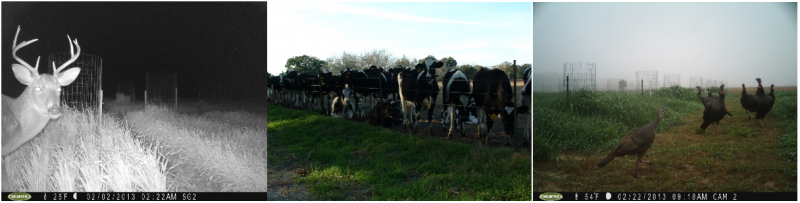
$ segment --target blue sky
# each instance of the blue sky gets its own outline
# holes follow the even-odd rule
[[[274,75],[284,70],[286,59],[306,54],[324,60],[329,57],[338,56],[344,51],[358,54],[375,49],[384,49],[399,59],[404,53],[408,59],[425,57],[430,54],[440,58],[451,56],[460,64],[469,64],[492,66],[507,61],[517,60],[517,64],[532,63],[533,44],[532,33],[531,4],[527,2],[511,3],[365,3],[305,2],[269,2],[268,7],[268,71]]]
[[[689,77],[696,76],[729,82],[726,87],[739,91],[741,84],[756,86],[755,77],[761,77],[766,85],[793,86],[797,84],[797,3],[534,3],[533,14],[533,68],[535,81],[534,90],[541,90],[543,86],[559,84],[558,79],[563,75],[563,62],[592,62],[596,64],[598,88],[604,89],[608,79],[636,80],[636,71],[658,71],[659,83],[663,82],[663,74],[680,74],[682,86],[689,86]]]

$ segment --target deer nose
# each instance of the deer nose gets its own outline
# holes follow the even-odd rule
[[[51,104],[49,108],[48,106],[48,110],[51,115],[53,118],[57,118],[60,117],[61,113],[60,109],[60,105],[56,104],[52,105]]]

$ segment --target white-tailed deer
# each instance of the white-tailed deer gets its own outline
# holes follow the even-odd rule
[[[18,81],[27,86],[21,95],[16,99],[3,95],[2,98],[2,156],[4,157],[14,151],[24,143],[30,140],[42,131],[48,122],[52,119],[56,119],[61,116],[60,103],[61,86],[65,86],[70,84],[76,79],[80,72],[80,68],[72,68],[63,72],[60,72],[77,59],[80,53],[80,48],[77,39],[73,40],[68,37],[70,41],[70,46],[71,58],[59,67],[57,69],[53,61],[53,75],[38,73],[39,58],[37,58],[36,67],[32,67],[15,54],[18,50],[38,40],[39,39],[35,39],[17,44],[17,39],[20,30],[19,26],[15,36],[12,55],[20,64],[13,64],[12,67],[14,74]],[[73,53],[73,42],[77,50]]]

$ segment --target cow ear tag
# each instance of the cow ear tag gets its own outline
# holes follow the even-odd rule
[[[493,113],[491,116],[491,119],[494,120],[497,118],[497,114]]]

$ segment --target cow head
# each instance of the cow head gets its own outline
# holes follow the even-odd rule
[[[434,82],[436,82],[436,73],[435,69],[444,66],[443,62],[437,62],[436,59],[432,58],[428,58],[421,64],[417,64],[416,67],[416,71],[419,73],[417,81],[421,80],[423,76],[425,81],[427,81],[429,85],[433,85]]]

